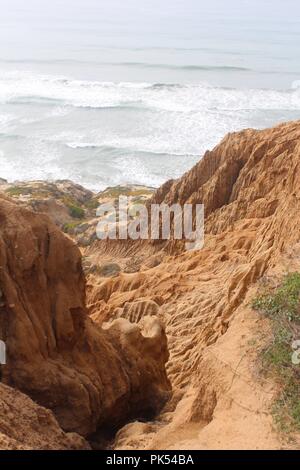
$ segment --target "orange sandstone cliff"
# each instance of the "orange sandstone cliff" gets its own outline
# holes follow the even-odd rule
[[[36,214],[1,197],[0,202],[0,279],[1,295],[0,318],[0,338],[5,341],[7,350],[7,364],[2,367],[2,382],[20,390],[28,395],[36,402],[52,410],[64,430],[77,432],[84,436],[90,434],[100,427],[106,425],[113,428],[131,418],[155,413],[168,396],[170,386],[164,368],[168,355],[164,329],[158,320],[145,322],[141,327],[120,320],[105,331],[98,327],[88,318],[85,303],[85,281],[81,265],[81,255],[75,244],[62,234],[58,228],[45,216]]]
[[[107,268],[88,272],[86,287],[78,248],[44,215],[36,214],[4,198],[0,199],[0,286],[1,290],[0,337],[7,342],[8,364],[2,367],[2,382],[25,393],[40,405],[52,410],[62,428],[86,436],[97,430],[109,427],[118,430],[113,447],[128,449],[160,448],[165,449],[250,449],[281,448],[285,446],[274,425],[270,409],[278,386],[258,375],[257,354],[269,331],[268,322],[251,309],[250,304],[262,279],[300,269],[300,122],[294,122],[263,131],[247,130],[229,135],[179,180],[166,182],[152,197],[152,202],[205,203],[205,244],[203,250],[186,252],[180,242],[153,243],[111,242],[93,241],[82,249],[86,263]],[[110,272],[112,265],[120,268]]]
[[[168,182],[155,193],[151,202],[172,204],[176,202],[205,203],[205,246],[201,251],[184,252],[182,244],[170,240],[165,246],[142,243],[139,248],[140,266],[134,274],[122,273],[115,278],[101,280],[89,277],[89,301],[93,318],[99,322],[115,317],[134,318],[132,312],[139,311],[137,318],[153,309],[153,303],[166,324],[170,355],[167,370],[173,389],[173,397],[161,415],[161,423],[132,423],[118,433],[116,448],[156,447],[163,448],[278,448],[283,445],[278,438],[271,415],[272,401],[276,393],[275,385],[258,377],[257,352],[260,348],[261,332],[269,330],[266,322],[248,306],[261,278],[300,269],[300,122],[294,122],[263,131],[247,130],[227,135],[215,149],[206,153],[202,160],[178,180]],[[112,245],[97,242],[87,250],[90,257],[106,257],[105,250],[122,265],[127,254],[118,244]]]

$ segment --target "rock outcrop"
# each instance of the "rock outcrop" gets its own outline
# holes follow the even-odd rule
[[[100,323],[115,314],[132,319],[132,313],[138,302],[153,301],[159,305],[166,325],[170,354],[167,370],[173,387],[173,398],[161,418],[161,424],[131,425],[119,434],[115,446],[125,448],[147,447],[170,448],[239,448],[278,448],[282,445],[274,433],[270,411],[274,390],[255,376],[255,360],[259,342],[257,336],[266,326],[248,306],[257,283],[263,276],[300,268],[299,258],[300,242],[299,231],[300,219],[300,121],[261,131],[248,130],[227,135],[214,150],[206,153],[202,160],[179,180],[166,182],[154,195],[150,203],[205,203],[205,245],[201,251],[185,252],[183,242],[169,240],[163,250],[160,244],[139,244],[142,270],[133,274],[122,272],[117,277],[105,279],[90,277],[88,293],[91,312],[95,315],[96,310]],[[127,254],[118,247],[103,246],[103,255],[114,249],[115,261],[122,265]],[[94,249],[97,260],[101,261],[100,241],[89,249],[90,258]],[[155,256],[155,250],[160,258],[158,265],[146,265],[147,258]],[[250,342],[253,338],[256,345],[251,347]]]
[[[96,210],[100,204],[109,204],[117,206],[118,200],[120,196],[127,196],[130,206],[147,201],[154,194],[154,188],[138,185],[130,185],[110,187],[98,193],[93,192],[80,185],[68,180],[56,180],[52,182],[37,180],[22,182],[18,181],[11,183],[0,179],[1,192],[3,192],[21,205],[31,209],[36,212],[47,214],[53,222],[65,232],[75,239],[79,246],[86,247],[90,245],[96,238],[96,226],[99,220],[96,216]]]
[[[90,446],[80,435],[73,433],[67,433],[63,432],[51,411],[36,404],[27,396],[18,391],[3,384],[0,384],[0,450],[90,450]]]
[[[87,315],[85,304],[85,280],[81,265],[81,256],[78,248],[46,216],[32,212],[12,202],[4,197],[0,197],[0,337],[7,345],[7,364],[2,367],[2,381],[24,392],[38,403],[52,410],[64,430],[77,432],[86,436],[102,426],[113,427],[125,423],[127,419],[156,413],[168,396],[170,386],[165,370],[168,353],[164,329],[158,319],[153,323],[145,325],[141,328],[137,325],[131,326],[127,320],[119,320],[105,330],[94,325]]]

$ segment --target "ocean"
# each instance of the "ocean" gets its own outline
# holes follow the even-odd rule
[[[281,122],[300,118],[300,6],[297,0],[227,0],[212,0],[205,2],[198,0],[126,0],[53,0],[49,2],[38,0],[0,0],[0,177],[10,180],[51,179],[70,179],[94,190],[101,190],[108,186],[130,183],[158,186],[168,179],[178,177],[198,161],[207,149],[212,149],[226,133],[246,128],[264,128]]]

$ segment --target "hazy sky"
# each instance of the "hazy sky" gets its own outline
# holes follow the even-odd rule
[[[167,46],[179,40],[184,44],[191,39],[204,40],[208,37],[227,41],[240,39],[242,30],[249,43],[249,38],[256,42],[260,39],[274,39],[273,33],[284,31],[300,35],[300,0],[137,0],[0,0],[0,58],[11,56],[23,57],[32,55],[44,48],[46,53],[53,46],[62,43],[71,50],[73,45],[87,44],[102,45],[122,44],[123,39],[126,45],[135,46],[143,45],[152,46],[158,45]]]
[[[95,64],[89,67],[68,68],[67,72],[77,77],[94,79],[101,76],[105,80],[146,80],[182,80],[186,77],[175,75],[171,70],[163,75],[133,69],[132,64],[166,64],[171,66],[219,66],[240,67],[263,73],[264,77],[247,76],[246,85],[270,86],[274,83],[281,87],[289,86],[300,75],[300,0],[109,0],[0,0],[0,67],[18,61],[28,64],[27,69],[32,70],[32,64],[44,63],[42,73],[66,73],[66,67],[61,64],[65,60]],[[104,69],[104,65],[111,64],[131,64],[130,70]],[[223,80],[224,85],[242,83],[241,77],[235,75],[235,82]],[[196,73],[188,75],[188,81],[197,81],[203,77]],[[60,61],[61,65],[54,70],[53,61]],[[211,75],[203,79],[214,80]],[[103,66],[99,73],[99,63]]]

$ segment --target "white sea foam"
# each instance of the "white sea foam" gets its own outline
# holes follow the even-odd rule
[[[83,107],[100,108],[126,106],[141,106],[169,111],[188,112],[197,111],[201,109],[240,110],[271,109],[300,109],[300,98],[299,87],[294,84],[291,90],[282,90],[243,89],[237,90],[211,87],[206,84],[176,86],[162,85],[158,86],[147,83],[120,83],[74,80],[61,77],[53,77],[45,75],[36,75],[18,72],[19,73],[1,73],[0,78],[0,102],[5,103],[42,103],[51,105],[55,102],[76,107]]]
[[[248,127],[265,127],[281,121],[300,118],[300,88],[295,86],[289,90],[216,88],[206,83],[187,85],[182,85],[123,82],[119,83],[75,80],[62,76],[55,76],[16,71],[0,73],[0,142],[1,176],[11,179],[52,178],[70,178],[97,189],[109,185],[129,182],[158,185],[168,178],[177,177],[194,164],[205,150],[213,147],[226,133]]]

